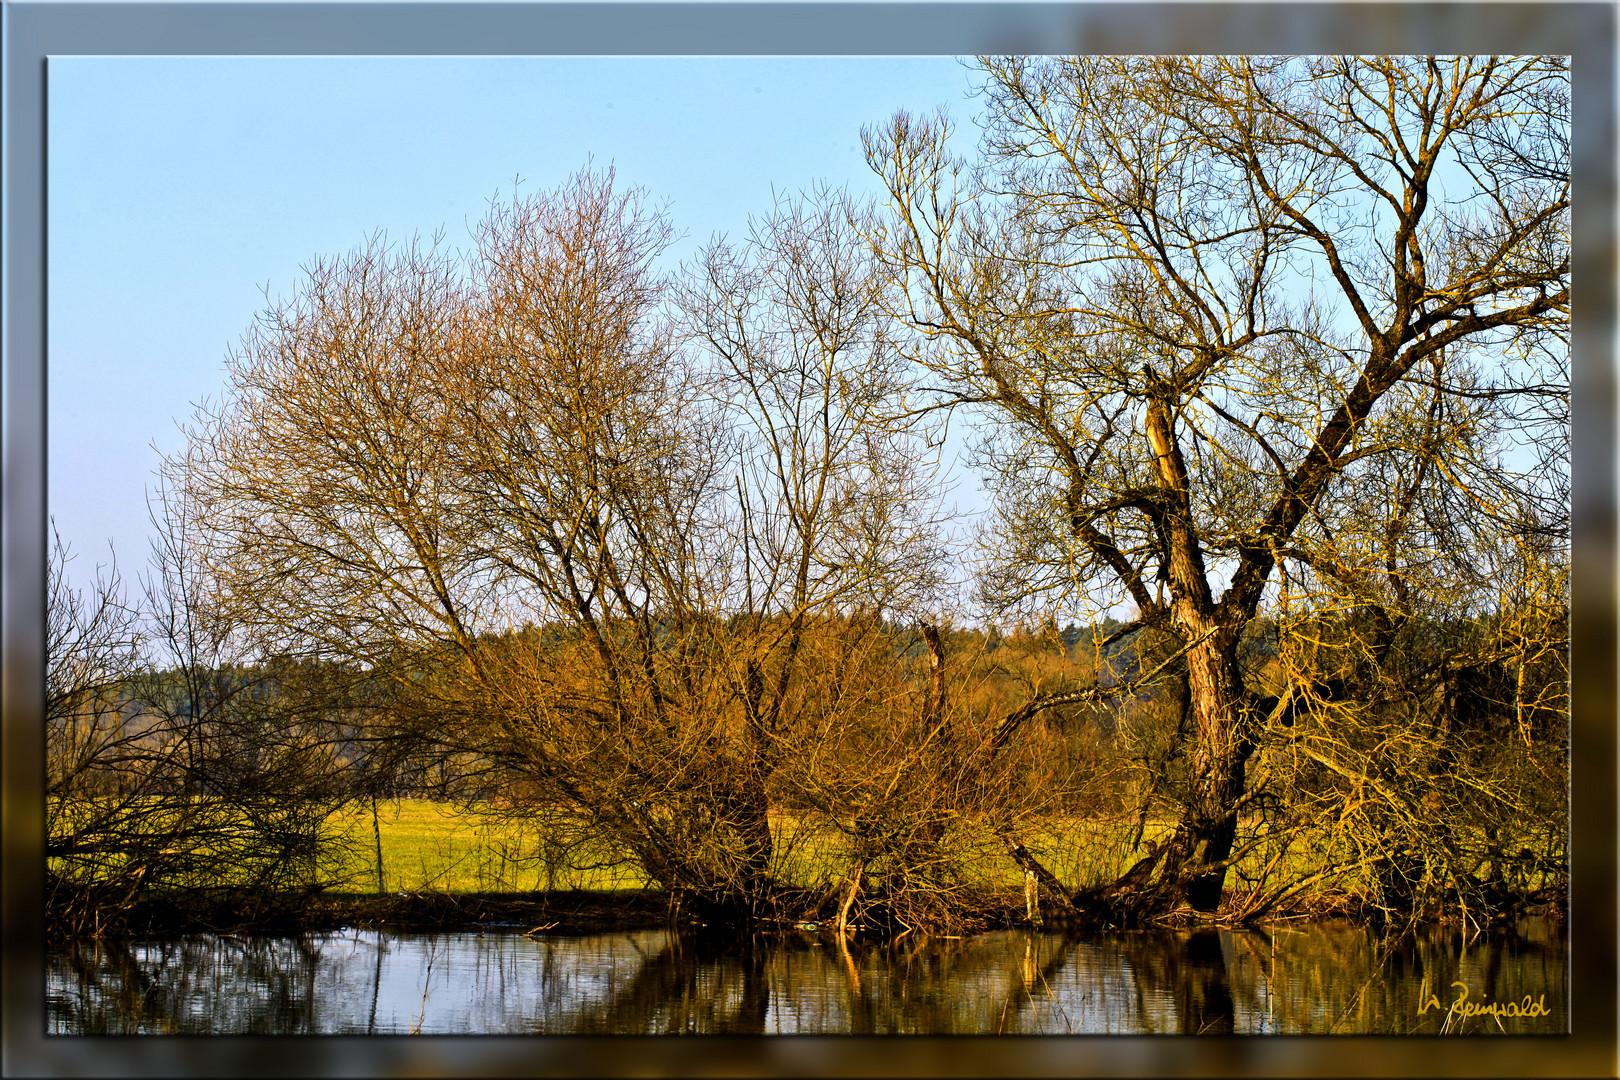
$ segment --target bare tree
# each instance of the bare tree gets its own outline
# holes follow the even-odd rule
[[[1487,535],[1561,537],[1559,400],[1568,329],[1568,69],[1558,58],[1273,59],[999,58],[982,60],[985,138],[977,166],[951,156],[945,120],[904,116],[866,136],[868,157],[891,191],[890,214],[871,230],[903,302],[896,311],[931,340],[916,356],[934,378],[941,406],[974,408],[993,425],[981,455],[998,495],[986,596],[1003,609],[1047,604],[1135,605],[1131,630],[1166,628],[1184,642],[1193,781],[1175,837],[1160,852],[1154,905],[1215,909],[1235,857],[1239,817],[1260,793],[1244,772],[1265,732],[1293,713],[1252,686],[1237,646],[1265,599],[1311,616],[1286,628],[1301,635],[1324,609],[1366,608],[1372,615],[1372,658],[1387,662],[1401,629],[1422,611],[1451,610],[1485,583],[1469,566]],[[1506,452],[1513,433],[1531,431],[1551,468],[1542,473]]]
[[[908,799],[916,783],[949,782],[911,755],[942,746],[939,672],[920,683],[895,627],[936,619],[949,563],[939,503],[936,456],[926,439],[895,420],[909,387],[904,356],[883,313],[883,280],[853,223],[859,209],[842,193],[819,188],[753,220],[741,243],[713,242],[692,269],[680,293],[689,331],[715,365],[713,386],[736,435],[731,477],[735,498],[727,526],[731,547],[727,601],[735,691],[760,770],[776,776],[778,798],[817,817],[799,827],[843,829],[850,843],[849,896],[876,859],[894,864],[896,890],[923,864],[946,865],[939,848],[944,801]],[[876,747],[902,751],[874,761]]]
[[[761,913],[781,890],[793,847],[821,827],[846,835],[855,882],[882,863],[889,898],[965,890],[946,835],[972,786],[949,778],[962,770],[937,633],[946,564],[932,446],[897,417],[908,385],[879,292],[885,288],[843,196],[825,191],[781,204],[736,245],[716,241],[673,293],[653,265],[672,232],[641,191],[617,192],[611,175],[585,171],[557,191],[496,204],[476,230],[477,252],[463,263],[423,246],[369,247],[313,266],[300,293],[268,310],[230,362],[232,386],[221,404],[202,413],[170,475],[206,539],[199,551],[223,606],[260,650],[351,665],[393,682],[396,728],[455,762],[468,802],[540,822],[579,860],[628,861],[656,884],[705,904],[710,915]],[[782,838],[772,813],[787,804],[822,816]]]
[[[724,606],[732,582],[726,533],[730,434],[705,374],[682,355],[660,306],[666,285],[652,266],[672,232],[640,191],[616,192],[611,175],[585,171],[555,192],[495,205],[476,231],[477,253],[464,263],[420,246],[392,249],[378,241],[344,259],[316,263],[298,296],[269,310],[231,362],[232,386],[223,405],[202,415],[172,473],[208,530],[207,559],[226,601],[266,648],[349,661],[395,681],[401,717],[461,764],[482,761],[463,789],[592,838],[600,859],[628,859],[663,887],[713,898],[758,895],[768,887],[771,847],[765,788],[767,768],[734,708]]]
[[[128,604],[116,566],[98,572],[89,594],[74,588],[68,575],[69,552],[56,536],[47,568],[47,607],[46,766],[48,855],[63,855],[83,835],[96,829],[96,800],[115,806],[140,782],[130,766],[137,734],[128,721],[131,684],[142,671],[140,613]],[[53,887],[61,876],[60,870],[51,873]]]
[[[52,933],[92,937],[129,924],[143,904],[157,917],[184,907],[254,917],[288,900],[306,899],[321,882],[322,824],[344,799],[346,786],[332,735],[331,681],[297,672],[244,664],[230,652],[228,626],[213,616],[184,557],[182,530],[173,520],[161,522],[155,562],[138,602],[127,603],[115,568],[97,577],[88,597],[68,584],[66,551],[58,544],[51,563],[47,744],[47,904]]]
[[[564,662],[499,682],[527,700],[507,699],[499,714],[518,718],[511,745],[547,783],[550,804],[585,818],[665,888],[725,907],[738,900],[753,906],[770,887],[771,838],[765,791],[768,768],[730,708],[722,612],[728,576],[723,532],[728,426],[714,408],[707,378],[677,348],[673,327],[659,309],[667,286],[651,265],[671,240],[671,228],[640,192],[616,194],[610,176],[582,175],[563,192],[495,210],[479,230],[480,358],[453,387],[475,518],[483,528],[480,554],[513,584],[507,596],[537,622],[567,627],[565,639],[543,647]]]
[[[639,193],[614,193],[611,175],[582,174],[560,192],[494,206],[478,230],[479,253],[469,262],[416,243],[393,249],[379,239],[344,258],[316,262],[296,297],[268,309],[230,362],[231,386],[223,403],[198,415],[185,456],[171,463],[171,476],[208,536],[202,552],[226,604],[262,649],[311,659],[344,661],[394,683],[397,711],[450,757],[518,776],[533,801],[583,814],[668,885],[706,872],[684,865],[656,819],[670,808],[633,794],[639,759],[696,767],[665,680],[681,651],[665,649],[704,608],[696,587],[705,530],[693,515],[709,496],[703,424],[690,424],[700,403],[654,311],[661,286],[650,267],[670,231]],[[679,799],[681,776],[640,775],[644,791]]]

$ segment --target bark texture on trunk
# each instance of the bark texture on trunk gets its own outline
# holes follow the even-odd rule
[[[1244,764],[1249,753],[1241,721],[1246,698],[1236,652],[1239,634],[1253,611],[1244,597],[1217,604],[1212,593],[1193,514],[1188,469],[1174,432],[1172,390],[1144,369],[1149,385],[1157,388],[1146,409],[1145,430],[1156,486],[1153,517],[1161,549],[1161,576],[1169,590],[1168,619],[1185,642],[1192,643],[1186,652],[1187,708],[1193,723],[1191,738],[1192,790],[1173,836],[1114,883],[1075,901],[1092,905],[1093,913],[1108,922],[1134,924],[1182,905],[1207,913],[1220,907],[1226,874],[1223,864],[1235,847],[1238,807],[1245,788]]]
[[[1203,639],[1186,654],[1189,705],[1194,720],[1193,791],[1174,839],[1166,846],[1156,895],[1165,906],[1183,900],[1196,911],[1212,911],[1219,907],[1226,871],[1217,866],[1230,855],[1236,832],[1236,805],[1245,784],[1238,722],[1244,689],[1236,659],[1237,639],[1244,621],[1214,602],[1192,514],[1187,467],[1174,435],[1171,415],[1164,397],[1155,397],[1146,412],[1146,433],[1161,494],[1161,525],[1173,623],[1188,640]]]

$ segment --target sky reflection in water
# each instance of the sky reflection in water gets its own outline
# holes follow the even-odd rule
[[[1539,920],[1526,920],[1515,933],[1492,933],[1466,946],[1457,935],[1431,930],[1398,945],[1355,926],[1327,923],[1241,931],[1115,934],[1082,938],[1010,930],[962,940],[839,943],[832,935],[732,940],[692,939],[654,930],[575,938],[530,938],[511,932],[404,935],[366,931],[281,937],[201,937],[51,953],[48,980],[48,1022],[51,1033],[463,1034],[570,1033],[906,1034],[1429,1033],[1559,1034],[1566,1030],[1565,949],[1561,933]],[[1449,1016],[1447,1008],[1460,994],[1463,982],[1470,1002],[1545,1006],[1546,1016]]]

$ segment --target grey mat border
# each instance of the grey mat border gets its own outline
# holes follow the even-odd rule
[[[1615,1073],[1615,278],[1615,9],[1609,4],[869,4],[11,3],[3,8],[4,67],[3,222],[3,548],[0,552],[0,700],[3,704],[4,1000],[0,1070],[6,1075],[525,1075],[1297,1075],[1611,1075]],[[1233,51],[1238,52],[1550,52],[1575,57],[1575,314],[1574,873],[1572,1037],[1504,1040],[1051,1038],[993,1039],[692,1038],[675,1040],[463,1038],[44,1039],[39,938],[42,655],[45,476],[45,65],[48,55],[883,54]]]

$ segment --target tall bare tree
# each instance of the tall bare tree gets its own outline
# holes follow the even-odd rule
[[[223,403],[202,413],[170,475],[207,538],[202,551],[225,605],[266,650],[353,663],[396,681],[400,714],[445,751],[490,770],[467,790],[584,833],[670,890],[752,907],[774,887],[770,784],[790,725],[789,703],[810,680],[800,648],[812,620],[900,612],[928,590],[930,524],[908,500],[925,485],[909,433],[867,423],[894,383],[895,353],[880,335],[869,261],[837,198],[762,222],[742,252],[713,248],[676,324],[656,262],[673,233],[642,192],[615,190],[612,173],[584,172],[556,191],[496,204],[475,231],[476,251],[464,263],[429,246],[372,244],[344,258],[316,262],[297,296],[268,310],[230,362],[231,384]],[[705,348],[682,348],[680,328],[701,335]]]
[[[983,154],[973,165],[951,153],[945,119],[901,116],[865,137],[869,160],[891,192],[889,212],[870,233],[904,301],[896,311],[931,340],[915,357],[931,372],[941,407],[970,407],[994,426],[982,453],[998,497],[987,596],[1003,608],[1050,603],[1135,606],[1131,629],[1167,628],[1184,642],[1193,781],[1175,837],[1160,853],[1155,904],[1219,905],[1242,813],[1256,794],[1244,771],[1265,729],[1294,714],[1247,673],[1238,643],[1265,600],[1371,612],[1381,660],[1411,618],[1484,598],[1473,565],[1481,533],[1522,537],[1557,562],[1567,470],[1557,418],[1568,340],[1569,268],[1568,65],[1558,58],[1189,58],[982,59]],[[1540,468],[1509,450],[1514,433],[1529,433],[1544,451]]]
[[[955,917],[975,843],[957,826],[974,810],[961,745],[979,731],[949,697],[939,625],[947,603],[953,559],[940,500],[938,442],[901,421],[912,378],[900,339],[913,331],[885,317],[887,281],[856,227],[864,210],[843,194],[822,188],[779,203],[736,243],[717,241],[706,250],[680,290],[689,331],[715,366],[714,385],[735,433],[732,586],[728,601],[737,696],[761,762],[769,762],[777,799],[799,812],[799,832],[822,830],[848,860],[839,883],[842,921],[859,893],[878,898],[893,916],[934,922]]]
[[[615,192],[611,175],[584,172],[556,192],[495,204],[476,232],[477,252],[466,261],[420,243],[393,248],[378,239],[346,257],[315,262],[297,295],[268,309],[232,358],[226,399],[199,415],[185,455],[170,464],[173,484],[204,528],[204,558],[219,582],[221,600],[265,650],[357,664],[395,682],[397,715],[458,761],[493,767],[522,802],[584,819],[671,888],[729,884],[726,843],[688,844],[707,824],[729,836],[740,824],[692,811],[742,780],[702,753],[711,687],[689,676],[707,614],[712,531],[701,515],[714,498],[718,429],[701,421],[704,398],[657,312],[663,283],[651,266],[671,232],[640,192]]]

